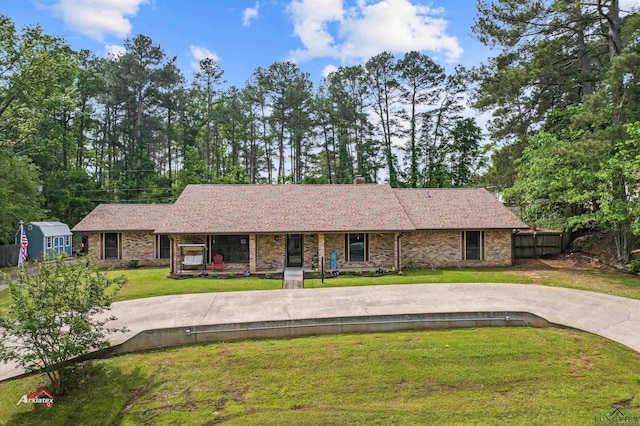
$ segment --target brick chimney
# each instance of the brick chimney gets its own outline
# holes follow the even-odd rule
[[[356,176],[355,178],[354,176],[353,183],[354,185],[363,184],[367,183],[366,182],[365,178],[361,176]]]

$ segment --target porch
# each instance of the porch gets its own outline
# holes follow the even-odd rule
[[[222,274],[237,274],[242,273],[254,275],[269,274],[282,274],[286,268],[302,268],[306,276],[325,271],[326,277],[335,271],[370,274],[380,269],[393,270],[399,267],[399,233],[392,232],[380,233],[356,233],[290,233],[219,235],[179,235],[171,236],[173,252],[171,268],[171,274],[184,275],[205,274],[215,276]],[[185,269],[179,245],[201,245],[206,248],[204,267]],[[224,260],[224,270],[212,270],[213,256],[220,254]]]

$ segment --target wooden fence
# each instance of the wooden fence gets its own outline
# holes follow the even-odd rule
[[[513,235],[513,248],[514,258],[532,258],[560,254],[567,248],[571,237],[570,233],[558,231],[532,231],[530,232],[520,232]]]
[[[11,244],[9,245],[0,245],[0,267],[16,266],[17,265],[20,246],[19,244]]]

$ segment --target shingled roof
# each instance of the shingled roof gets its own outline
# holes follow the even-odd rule
[[[100,204],[74,227],[71,231],[88,232],[146,231],[154,231],[172,208],[174,205],[166,204]]]
[[[393,189],[389,185],[363,184],[359,185],[189,185],[178,198],[171,213],[157,229],[155,233],[257,233],[278,232],[285,233],[357,231],[401,231],[415,229],[398,200]]]
[[[490,193],[483,188],[471,188],[467,189],[396,189],[396,195],[415,228],[420,230],[469,229],[524,229],[529,228]]]
[[[458,229],[522,229],[528,227],[484,189],[394,189],[386,184],[361,184],[357,185],[188,185],[174,205],[106,204],[100,205],[72,229],[73,231],[90,232],[140,231],[146,230],[161,234],[299,233],[312,232],[368,232]]]

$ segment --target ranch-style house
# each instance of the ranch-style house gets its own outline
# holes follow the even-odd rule
[[[173,275],[181,272],[193,258],[193,249],[200,253],[203,265],[209,272],[215,257],[224,261],[224,271],[279,272],[288,267],[302,267],[306,270],[318,270],[323,260],[325,271],[375,268],[493,266],[512,265],[512,233],[529,228],[485,189],[397,189],[385,184],[355,184],[351,185],[188,185],[174,204],[154,205],[144,204],[101,204],[74,227],[73,231],[85,234],[89,252],[105,266],[123,266],[134,259],[141,265],[168,265]]]

